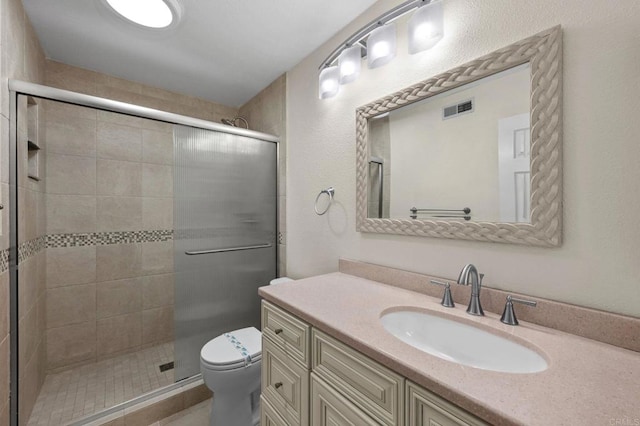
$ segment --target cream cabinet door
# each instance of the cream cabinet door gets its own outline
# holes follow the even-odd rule
[[[261,406],[261,421],[260,426],[290,426],[275,410],[268,402],[264,397],[262,397],[260,402]]]
[[[407,400],[406,425],[409,426],[488,426],[484,422],[456,406],[413,383],[407,382],[406,396]]]
[[[313,328],[312,335],[312,362],[313,372],[332,386],[381,425],[388,426],[403,425],[404,405],[404,378],[401,376],[324,333]]]
[[[310,363],[310,352],[309,350],[311,329],[309,325],[294,316],[272,304],[263,300],[262,305],[262,332],[264,336],[269,338],[290,356],[304,365],[309,369]]]
[[[371,418],[336,391],[330,387],[321,379],[313,373],[311,375],[311,426],[376,426],[380,424]]]
[[[297,362],[288,357],[286,353],[269,339],[263,336],[262,373],[261,379],[262,395],[283,419],[293,426],[308,426],[309,387],[309,371]]]

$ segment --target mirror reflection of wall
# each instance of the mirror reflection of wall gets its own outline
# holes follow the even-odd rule
[[[392,111],[387,115],[369,119],[369,136],[370,156],[384,159],[382,217],[410,218],[412,206],[421,209],[460,209],[470,207],[472,221],[505,222],[529,222],[529,149],[530,67],[528,63]],[[377,165],[369,161],[369,217],[379,217],[379,171]],[[429,214],[419,213],[417,218],[428,218]]]

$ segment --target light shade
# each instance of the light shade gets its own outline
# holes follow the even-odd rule
[[[408,25],[409,29],[409,39],[408,48],[411,55],[429,49],[439,42],[444,37],[444,17],[442,1],[436,1],[421,7],[415,12],[409,21]]]
[[[350,47],[343,50],[338,58],[339,76],[339,80],[340,84],[346,84],[355,81],[359,75],[361,70],[361,48],[358,44],[354,46]]]
[[[119,14],[125,18],[135,23],[146,27],[155,28],[164,28],[170,26],[176,18],[172,9],[165,0],[106,0],[109,6],[115,10]]]
[[[367,40],[367,45],[368,67],[373,68],[379,67],[388,63],[396,56],[396,28],[394,22],[377,28],[371,32]]]
[[[325,68],[320,72],[319,81],[319,99],[326,99],[334,96],[338,93],[339,89],[339,71],[338,66],[334,66]]]

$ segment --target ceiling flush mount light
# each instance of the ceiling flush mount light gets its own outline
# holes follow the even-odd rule
[[[175,25],[179,17],[180,10],[177,3],[173,0],[105,0],[110,7],[121,16],[134,23],[148,28],[159,29],[166,28]]]
[[[369,68],[377,68],[390,62],[396,55],[396,27],[394,23],[391,23],[380,27],[372,31],[367,40],[367,44],[368,48],[367,52]]]
[[[338,58],[339,74],[339,80],[340,84],[346,84],[356,80],[360,73],[361,69],[362,47],[359,45],[355,45],[344,49],[340,54]]]
[[[413,54],[430,49],[442,39],[444,35],[444,17],[442,1],[436,1],[421,7],[415,12],[408,23],[409,31],[409,53]]]
[[[334,96],[338,93],[339,89],[339,81],[340,75],[338,66],[333,66],[325,68],[321,72],[319,78],[319,99],[325,99],[330,98]]]
[[[409,50],[411,54],[428,49],[436,44],[444,36],[443,25],[444,18],[442,0],[409,0],[390,10],[361,28],[336,48],[320,65],[319,94],[321,100],[337,95],[339,88],[339,84],[346,84],[356,80],[360,73],[363,48],[366,53],[368,68],[377,68],[390,62],[396,56],[396,27],[393,21],[413,10],[418,9],[409,22]]]

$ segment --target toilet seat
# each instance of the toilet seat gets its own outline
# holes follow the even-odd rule
[[[220,371],[231,370],[244,367],[261,360],[261,353],[262,347],[261,336],[261,332],[254,327],[249,327],[225,333],[211,340],[202,347],[201,354],[201,361],[204,367],[211,370]]]

